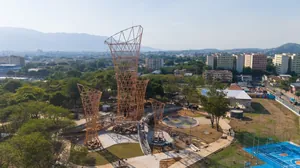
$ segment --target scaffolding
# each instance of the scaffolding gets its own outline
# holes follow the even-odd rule
[[[88,148],[89,149],[93,150],[94,149],[102,149],[102,145],[98,137],[98,132],[101,128],[100,124],[98,122],[100,118],[99,117],[99,112],[98,114],[99,109],[100,99],[102,94],[103,93],[99,91],[88,87],[86,87],[80,84],[77,84],[78,90],[79,90],[84,112],[84,114],[86,121],[86,134],[85,138],[84,143]]]
[[[130,120],[137,121],[139,116],[140,116],[139,111],[138,104],[141,100],[138,99],[135,93],[140,91],[137,88],[138,82],[137,78],[138,76],[137,71],[138,73],[138,62],[140,54],[140,50],[143,31],[142,26],[138,25],[139,26],[134,26],[121,31],[112,36],[105,40],[105,44],[109,46],[113,60],[116,78],[117,82],[118,102],[117,116],[123,116],[126,120]]]
[[[154,127],[153,140],[154,141],[160,142],[165,141],[164,134],[163,136],[163,132],[160,128],[159,130],[159,123],[161,123],[163,116],[165,104],[159,101],[150,98],[149,101],[150,102],[151,102],[153,114],[154,123]]]

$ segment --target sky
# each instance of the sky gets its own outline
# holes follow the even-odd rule
[[[109,36],[121,30],[134,25],[143,25],[144,31],[142,45],[155,48],[170,50],[215,48],[221,49],[240,48],[269,48],[276,47],[288,42],[300,43],[300,0],[0,0],[0,27],[18,27],[32,29],[43,32],[58,32],[85,33],[104,36]]]

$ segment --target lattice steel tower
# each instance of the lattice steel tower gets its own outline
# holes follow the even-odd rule
[[[98,137],[98,130],[102,128],[99,127],[102,127],[98,124],[99,118],[99,109],[100,99],[102,94],[103,93],[99,91],[91,88],[85,87],[81,84],[77,84],[80,94],[84,111],[84,115],[86,120],[86,134],[85,138],[84,143],[90,149],[95,149],[99,148],[102,149],[102,145]]]
[[[138,120],[140,115],[138,102],[140,101],[137,95],[139,84],[137,80],[138,76],[137,74],[138,70],[138,62],[140,54],[140,50],[143,31],[142,26],[134,26],[127,29],[123,30],[108,38],[104,43],[109,46],[113,60],[116,78],[117,82],[118,100],[118,107],[117,114],[122,116],[129,120]]]

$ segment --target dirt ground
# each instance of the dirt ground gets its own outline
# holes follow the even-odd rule
[[[172,128],[172,131],[179,132],[186,134],[187,137],[189,137],[191,131],[191,133],[192,137],[196,137],[202,141],[206,143],[210,143],[215,141],[221,137],[222,136],[222,132],[221,131],[219,132],[215,129],[217,128],[211,128],[211,125],[209,124],[201,124],[195,127],[183,129],[184,128]],[[174,113],[168,115],[178,115],[194,117],[204,117],[203,113],[206,113],[203,111],[199,111],[195,110],[193,111],[185,109],[184,109]],[[164,130],[168,130],[167,126],[163,124],[160,124],[159,127],[160,127]]]
[[[191,128],[191,135],[199,138],[203,141],[207,143],[210,143],[215,141],[221,137],[222,136],[222,132],[219,132],[215,129],[217,128],[211,128],[211,125],[206,124],[204,125],[201,124],[201,125]],[[181,132],[187,134],[188,137],[190,133],[190,129],[189,128],[185,129],[175,128],[171,128],[175,131]],[[210,134],[205,134],[204,132],[208,132]]]
[[[205,116],[202,114],[206,112],[204,111],[196,110],[190,111],[192,110],[183,109],[179,111],[176,113],[183,116],[196,117],[200,117]]]
[[[300,140],[299,117],[277,102],[273,100],[254,98],[256,99],[252,99],[252,106],[255,111],[251,113],[244,113],[245,120],[232,119],[230,124],[235,131],[245,131],[263,136],[275,137],[281,141],[293,141],[300,144]]]

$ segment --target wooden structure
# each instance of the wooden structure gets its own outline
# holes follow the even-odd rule
[[[163,131],[160,129],[158,127],[161,122],[163,118],[163,116],[165,104],[157,100],[153,99],[149,99],[149,102],[151,102],[153,114],[154,124],[154,130],[153,137],[153,141],[165,141],[164,134],[163,136]]]
[[[138,62],[140,54],[140,50],[143,31],[142,26],[138,25],[126,29],[119,32],[105,40],[105,44],[109,46],[113,60],[115,72],[117,83],[117,90],[118,94],[117,98],[118,103],[117,116],[124,116],[125,120],[129,120],[136,121],[140,119],[141,114],[141,110],[140,106],[142,101],[140,96],[144,94],[139,94],[140,91],[144,90],[138,88],[143,88],[145,83],[138,82]]]
[[[100,99],[102,94],[103,93],[99,91],[91,88],[85,87],[81,84],[77,84],[80,94],[84,111],[84,115],[86,120],[86,134],[85,138],[84,143],[89,149],[98,149],[98,148],[102,149],[102,145],[98,137],[98,130],[102,127],[98,124],[99,120],[99,109]]]

